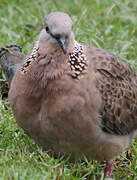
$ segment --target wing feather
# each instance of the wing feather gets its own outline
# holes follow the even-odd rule
[[[129,65],[118,57],[113,55],[112,53],[104,53],[104,50],[101,51],[99,57],[93,58],[94,64],[94,68],[96,76],[97,88],[99,89],[102,100],[103,101],[101,113],[102,119],[102,129],[106,132],[112,134],[125,135],[137,129],[137,79],[136,75],[132,70]]]

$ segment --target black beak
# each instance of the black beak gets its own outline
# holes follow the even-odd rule
[[[57,40],[59,41],[58,42],[64,53],[65,55],[67,53],[67,49],[68,43],[66,38],[61,38]]]

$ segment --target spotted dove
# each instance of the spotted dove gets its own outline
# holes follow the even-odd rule
[[[7,98],[10,85],[12,79],[16,71],[19,67],[21,63],[22,63],[24,59],[24,55],[22,53],[22,49],[17,45],[9,45],[5,47],[0,49],[0,65],[2,68],[5,75],[5,78],[3,78],[3,74],[0,68],[0,75],[1,79],[0,84],[0,95],[2,99]]]
[[[44,27],[39,36],[39,38],[30,54],[16,72],[11,83],[9,94],[9,99],[16,121],[24,130],[31,137],[47,151],[51,150],[57,154],[61,154],[66,155],[71,154],[74,159],[81,159],[85,157],[102,161],[106,160],[105,178],[112,178],[112,169],[115,158],[129,147],[135,135],[137,127],[137,77],[128,64],[110,52],[99,48],[82,44],[76,41],[72,29],[72,23],[71,19],[67,14],[60,12],[49,13],[44,22]]]
[[[21,63],[22,63],[24,59],[24,55],[22,54],[22,50],[20,46],[16,45],[9,45],[5,47],[0,49],[0,65],[1,65],[7,80],[10,86],[10,84],[12,79],[16,71],[19,67]]]

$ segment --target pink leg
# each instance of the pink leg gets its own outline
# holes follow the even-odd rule
[[[112,175],[114,164],[113,162],[109,163],[107,161],[104,172],[104,177],[107,178],[112,178]]]

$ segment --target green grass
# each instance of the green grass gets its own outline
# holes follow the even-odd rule
[[[112,51],[129,62],[133,68],[137,71],[137,1],[133,0],[57,0],[4,0],[0,0],[0,46],[7,44],[16,43],[22,46],[26,54],[33,45],[43,24],[43,17],[52,11],[63,11],[70,14],[74,23],[74,30],[77,40],[85,43],[107,49]],[[28,137],[16,124],[11,111],[6,100],[2,100],[0,97],[0,180],[88,180],[101,180],[103,176],[103,168],[101,163],[96,161],[84,162],[72,164],[62,158],[63,159],[54,159],[49,156]],[[120,156],[119,156],[115,166],[114,176],[116,180],[137,180],[137,141],[131,147],[128,159],[125,152]],[[0,79],[4,79],[1,76]]]

